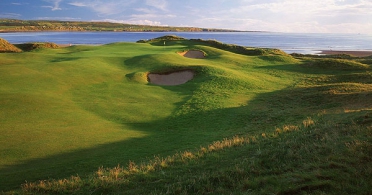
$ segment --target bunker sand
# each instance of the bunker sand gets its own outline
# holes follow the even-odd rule
[[[174,72],[161,74],[149,73],[147,77],[148,77],[148,81],[153,84],[160,85],[171,86],[184,84],[185,83],[194,78],[194,72],[190,70],[184,70],[182,71],[176,71]],[[188,50],[190,51],[178,52],[179,56],[180,55],[188,58],[201,59],[205,58],[204,54],[202,51],[196,50]]]
[[[190,51],[178,52],[178,54],[185,57],[197,59],[201,59],[205,58],[204,53],[202,51],[196,50],[188,50]]]

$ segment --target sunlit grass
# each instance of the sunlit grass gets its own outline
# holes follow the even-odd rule
[[[143,43],[118,43],[100,46],[77,46],[55,49],[43,49],[31,52],[14,54],[0,54],[0,76],[2,80],[0,87],[1,124],[0,151],[0,190],[11,190],[24,185],[14,193],[51,194],[59,193],[72,194],[241,194],[323,194],[338,194],[344,192],[359,194],[369,193],[368,182],[372,181],[370,168],[371,103],[370,65],[358,62],[329,59],[333,66],[324,67],[318,59],[295,59],[279,52],[256,56],[248,56],[217,49],[208,45],[182,40],[164,47]],[[147,73],[167,71],[179,69],[191,69],[196,73],[194,80],[179,86],[156,86],[147,82]],[[190,49],[203,50],[208,56],[204,59],[194,59],[184,58],[175,52]]]
[[[113,168],[100,167],[97,172],[87,179],[82,180],[78,177],[74,176],[69,179],[44,181],[37,183],[28,183],[23,185],[23,192],[58,193],[78,193],[93,190],[99,193],[114,193],[127,194],[140,193],[153,194],[182,193],[186,194],[235,193],[265,194],[270,193],[278,194],[299,193],[325,193],[329,194],[346,193],[363,194],[369,191],[369,180],[365,181],[372,172],[371,168],[366,164],[371,157],[367,155],[371,148],[370,137],[365,137],[371,129],[357,126],[345,126],[327,122],[318,122],[309,117],[298,125],[286,125],[271,132],[252,136],[236,136],[218,141],[206,146],[202,146],[197,150],[180,152],[164,158],[156,157],[145,163],[137,164],[131,160],[127,166],[118,165]],[[358,175],[357,177],[348,175],[352,173]],[[143,185],[134,188],[130,186]],[[348,164],[353,161],[356,164]]]

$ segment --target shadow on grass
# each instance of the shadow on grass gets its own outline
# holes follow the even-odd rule
[[[67,57],[69,58],[65,57],[59,57],[61,58],[57,58],[50,61],[53,62],[61,62],[70,61],[74,61],[80,59],[80,57]]]
[[[137,162],[146,161],[146,159],[152,159],[154,155],[167,156],[179,151],[194,149],[204,146],[214,141],[240,134],[249,134],[254,135],[267,131],[272,131],[276,127],[285,124],[298,124],[305,118],[329,109],[342,109],[343,104],[350,104],[357,96],[360,108],[371,107],[369,100],[372,95],[372,91],[346,94],[329,93],[331,86],[326,87],[298,88],[292,88],[261,94],[252,100],[248,102],[246,106],[210,110],[201,112],[197,111],[186,113],[177,113],[165,119],[148,123],[134,124],[125,124],[136,130],[143,132],[148,136],[141,138],[134,138],[129,140],[100,145],[94,147],[38,159],[34,159],[0,169],[0,190],[9,190],[17,188],[26,181],[31,182],[52,178],[57,179],[67,178],[72,175],[78,175],[82,177],[95,171],[100,167],[113,167],[117,165],[127,165],[129,160]],[[163,87],[178,93],[184,93],[183,89],[179,87]],[[177,106],[181,107],[189,101],[191,96],[180,102]]]

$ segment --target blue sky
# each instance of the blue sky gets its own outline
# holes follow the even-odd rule
[[[176,26],[187,26],[211,28],[220,28],[242,30],[252,30],[282,32],[347,33],[355,33],[372,34],[372,0],[0,0],[0,18],[8,18],[32,20],[61,20],[84,21],[104,21],[124,23],[153,25]]]

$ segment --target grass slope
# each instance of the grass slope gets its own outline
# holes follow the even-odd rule
[[[17,52],[21,52],[21,50],[15,46],[4,39],[0,38],[0,53],[8,53]]]
[[[35,42],[37,43],[30,43],[16,44],[16,46],[24,51],[32,51],[37,49],[46,48],[59,48],[59,46],[57,44],[53,43],[45,42],[47,43],[39,43]]]
[[[371,66],[361,62],[329,59],[325,69],[319,59],[307,58],[296,59],[280,52],[261,55],[243,55],[216,48],[203,42],[184,40],[167,41],[166,46],[160,41],[150,43],[118,43],[100,46],[78,46],[54,49],[41,49],[31,52],[14,54],[8,53],[0,54],[0,74],[2,81],[0,88],[1,123],[0,152],[0,189],[10,194],[54,194],[58,193],[75,194],[230,194],[308,194],[338,194],[343,193],[370,194],[372,152],[371,137],[372,98]],[[178,69],[193,69],[197,76],[188,83],[177,86],[155,86],[147,83],[146,74],[150,72],[170,71]],[[202,50],[208,56],[204,59],[191,59],[180,56],[175,52],[193,49]],[[21,190],[15,190],[26,181]]]

